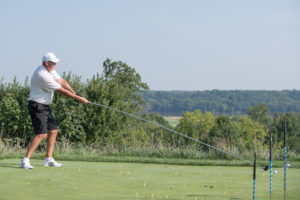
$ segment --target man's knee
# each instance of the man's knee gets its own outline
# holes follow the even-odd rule
[[[54,129],[56,130],[52,130],[48,131],[49,136],[50,135],[59,133],[58,132],[58,129]]]
[[[39,134],[34,137],[36,137],[42,140],[46,139],[47,138],[47,134],[46,133],[44,134]]]

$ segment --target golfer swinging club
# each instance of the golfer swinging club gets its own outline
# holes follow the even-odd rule
[[[54,54],[49,52],[44,55],[42,59],[42,65],[37,68],[34,73],[31,80],[30,93],[28,100],[28,108],[34,130],[36,134],[28,148],[27,152],[25,156],[20,163],[20,167],[27,169],[32,169],[33,167],[30,163],[30,157],[34,151],[43,140],[47,138],[47,148],[46,157],[43,164],[45,166],[61,167],[62,165],[54,160],[52,157],[52,154],[56,138],[58,132],[58,128],[54,120],[51,109],[49,105],[52,103],[54,91],[57,91],[84,104],[88,103],[88,100],[85,98],[77,95],[66,81],[58,75],[59,74],[55,71],[55,67],[59,60]]]

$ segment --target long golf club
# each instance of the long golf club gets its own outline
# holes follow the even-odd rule
[[[199,140],[174,130],[166,127],[155,122],[153,122],[149,120],[143,118],[120,110],[107,106],[101,104],[88,101],[88,103],[105,108],[130,116],[138,119],[151,124],[155,125],[168,131],[179,135],[206,146],[213,149],[224,153],[225,154],[232,156],[241,160],[244,161],[251,163],[250,161],[243,158],[234,154],[218,148],[203,142]]]

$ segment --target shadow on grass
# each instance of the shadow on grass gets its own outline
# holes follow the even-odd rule
[[[197,195],[185,195],[188,197],[207,197],[212,195],[198,194],[199,195],[195,194]],[[235,197],[233,197],[229,200],[243,200],[243,198]]]
[[[199,194],[197,195],[185,195],[188,197],[206,197],[211,195],[205,195]]]
[[[0,167],[14,168],[22,169],[17,165],[15,164],[8,164],[0,163]]]

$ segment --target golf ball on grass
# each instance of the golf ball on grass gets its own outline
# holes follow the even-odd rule
[[[276,170],[273,172],[276,174],[279,172]]]

